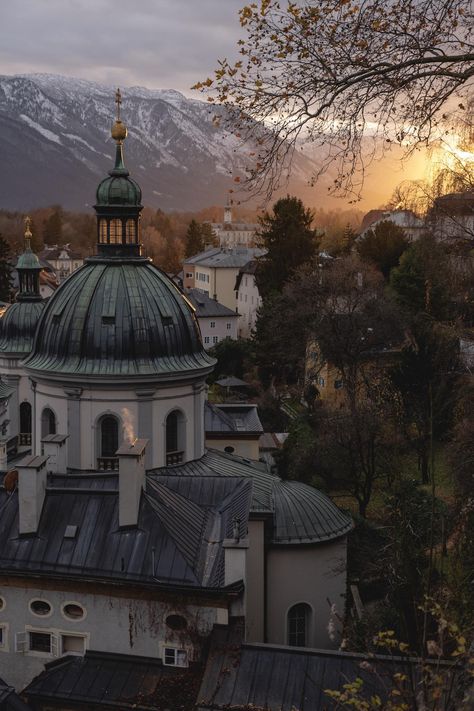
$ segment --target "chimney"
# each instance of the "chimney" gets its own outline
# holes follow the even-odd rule
[[[41,440],[43,454],[49,458],[48,460],[47,471],[54,474],[61,473],[66,473],[67,467],[67,440],[69,435],[53,434],[49,434]]]
[[[145,451],[148,443],[148,439],[136,439],[131,442],[127,441],[123,443],[116,453],[119,459],[119,527],[137,527],[141,494],[145,484]]]
[[[47,474],[46,467],[47,457],[30,455],[19,462],[16,466],[18,473],[19,524],[19,535],[26,534],[36,533],[39,523],[42,509],[45,497]]]

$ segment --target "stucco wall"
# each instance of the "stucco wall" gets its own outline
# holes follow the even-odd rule
[[[206,436],[206,446],[224,452],[226,447],[233,447],[236,455],[250,459],[257,460],[259,459],[259,440],[231,439],[214,438],[211,436]]]
[[[264,542],[264,521],[250,520],[248,527],[248,536],[250,545],[247,554],[246,603],[246,640],[252,642],[264,642],[264,573],[265,565]]]
[[[338,614],[343,617],[345,604],[346,582],[346,538],[334,542],[311,546],[291,546],[273,547],[268,551],[267,564],[267,642],[275,644],[287,644],[287,613],[290,607],[301,602],[309,604],[312,609],[312,615],[307,646],[322,648],[337,648],[340,642],[340,635],[337,629],[333,640],[329,637],[328,626],[331,616],[328,601],[336,606]],[[337,628],[338,624],[334,619]]]
[[[1,676],[19,691],[44,669],[44,664],[55,658],[52,654],[28,651],[15,652],[15,635],[29,630],[53,632],[58,638],[58,656],[62,655],[61,640],[64,634],[86,635],[86,648],[100,651],[156,657],[161,657],[163,642],[178,647],[199,650],[199,635],[207,636],[216,622],[227,622],[227,611],[225,607],[174,604],[157,600],[128,599],[96,594],[46,590],[38,588],[7,587],[0,582],[0,595],[6,601],[0,613],[0,625],[6,625],[4,635],[5,643],[0,649],[0,662]],[[62,606],[68,602],[80,603],[86,611],[85,619],[78,621],[71,621],[62,614]],[[46,600],[52,605],[53,611],[48,617],[35,616],[29,609],[29,602],[36,597]],[[165,620],[172,612],[185,616],[188,622],[188,629],[183,632],[174,632],[166,626]]]
[[[237,324],[238,318],[235,314],[234,316],[204,317],[199,317],[198,320],[201,332],[203,344],[205,349],[210,349],[225,338],[237,339]],[[211,327],[211,323],[214,323],[214,327]],[[230,324],[230,328],[227,328],[227,324]],[[219,340],[214,341],[215,337]]]
[[[102,390],[41,382],[37,384],[33,416],[36,433],[35,450],[38,455],[41,451],[41,414],[46,407],[52,409],[56,416],[58,434],[68,434],[68,462],[70,467],[85,470],[96,469],[100,435],[100,418],[107,414],[114,414],[120,421],[119,442],[129,436],[149,439],[146,463],[147,468],[163,466],[166,462],[165,425],[167,415],[173,410],[179,410],[183,414],[184,432],[182,443],[185,461],[195,459],[204,452],[203,413],[206,390],[205,383],[200,382],[166,386],[150,382],[148,388],[145,383],[134,389],[116,387]]]

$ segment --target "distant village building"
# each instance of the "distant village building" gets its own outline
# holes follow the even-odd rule
[[[113,699],[126,668],[142,669],[147,658],[160,679],[169,679],[168,670],[191,675],[204,658],[213,629],[239,619],[246,642],[325,648],[338,647],[337,620],[329,627],[333,606],[341,616],[345,608],[347,539],[353,521],[323,493],[301,482],[282,480],[253,459],[205,447],[206,434],[240,444],[259,433],[253,411],[220,408],[217,418],[232,425],[206,428],[206,380],[215,363],[204,349],[193,307],[168,276],[141,255],[140,234],[141,190],[124,165],[123,150],[126,128],[118,116],[111,133],[116,142],[115,164],[96,189],[97,254],[84,262],[46,302],[40,295],[41,264],[31,250],[29,230],[25,235],[25,250],[18,260],[19,290],[15,301],[0,318],[0,408],[2,415],[0,446],[0,646],[2,679],[19,691],[34,680],[31,696],[60,669],[68,675],[83,671],[100,679],[101,699]],[[209,267],[211,291],[219,294],[219,259]],[[223,268],[235,299],[235,277],[244,262]],[[107,672],[113,659],[117,664],[118,679]],[[168,702],[159,698],[161,682],[156,689],[158,709]],[[63,659],[42,673],[45,663]],[[62,707],[75,703],[70,695]],[[144,685],[129,685],[141,693]],[[54,707],[51,696],[44,705]]]
[[[71,274],[83,265],[83,258],[77,253],[71,250],[68,244],[60,248],[57,245],[45,246],[44,250],[39,255],[40,259],[49,262],[55,271],[60,282],[64,281]]]
[[[207,402],[205,409],[206,446],[254,460],[258,460],[260,455],[259,448],[259,441],[264,431],[258,414],[257,405],[250,403],[230,403],[220,404]]]
[[[215,300],[210,298],[206,292],[200,289],[191,289],[186,291],[186,295],[195,309],[195,314],[200,327],[203,344],[206,350],[207,350],[226,338],[237,339],[237,326],[239,314]]]
[[[255,327],[257,319],[257,312],[263,302],[256,283],[255,276],[257,265],[257,260],[253,259],[248,262],[240,269],[236,279],[235,288],[237,296],[237,306],[239,313],[239,337],[246,338],[250,338]]]
[[[256,243],[255,238],[260,226],[255,223],[234,222],[232,218],[232,207],[228,203],[224,209],[224,217],[222,223],[210,223],[215,235],[219,241],[219,246],[224,248],[247,247],[254,247]]]
[[[426,230],[424,221],[420,218],[416,216],[414,212],[410,210],[373,210],[364,217],[358,239],[363,238],[369,230],[373,230],[378,224],[384,221],[389,221],[403,229],[409,242],[417,241]]]
[[[240,269],[251,260],[263,254],[264,250],[256,248],[237,247],[232,249],[222,248],[212,248],[192,257],[185,259],[183,266],[184,277],[183,284],[185,290],[197,288],[203,290],[212,298],[231,309],[236,310],[238,306],[235,289],[236,279]]]
[[[474,191],[459,193],[453,193],[436,198],[432,207],[427,216],[427,223],[436,239],[442,241],[474,240]]]

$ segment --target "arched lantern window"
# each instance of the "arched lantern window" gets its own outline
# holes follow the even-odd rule
[[[44,408],[41,419],[41,433],[43,438],[51,434],[56,434],[57,430],[56,418],[54,412],[49,408]]]
[[[309,633],[309,628],[311,613],[311,607],[306,603],[298,603],[290,608],[287,615],[287,627],[288,645],[293,646],[304,647],[308,645]]]

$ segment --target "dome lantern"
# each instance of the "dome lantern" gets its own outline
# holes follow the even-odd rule
[[[28,215],[25,219],[25,231],[24,235],[25,241],[25,251],[19,256],[16,267],[19,279],[19,291],[16,298],[17,301],[38,301],[42,299],[39,288],[39,279],[42,268],[38,258],[33,252],[31,248],[31,242],[32,234],[30,228],[31,224],[31,220]]]
[[[121,92],[118,88],[114,99],[117,107],[116,119],[111,130],[111,134],[116,143],[115,165],[109,172],[109,177],[102,180],[97,189],[95,210],[97,215],[98,250],[99,256],[114,257],[139,257],[141,252],[140,238],[140,213],[143,207],[141,203],[141,190],[138,184],[133,180],[125,166],[123,155],[123,143],[127,136],[127,129],[120,116],[122,100]]]

